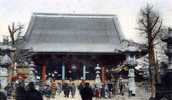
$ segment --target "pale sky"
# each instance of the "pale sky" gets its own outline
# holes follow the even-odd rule
[[[130,39],[139,40],[138,36],[136,34],[138,33],[136,29],[137,27],[137,18],[139,11],[140,8],[144,6],[147,2],[152,3],[157,10],[158,8],[160,12],[163,19],[163,25],[172,27],[172,0],[0,0],[0,37],[1,39],[4,34],[8,35],[8,30],[7,28],[8,24],[12,23],[12,22],[24,24],[26,29],[30,19],[30,18],[33,12],[44,12],[49,13],[47,12],[54,13],[77,13],[98,14],[112,14],[117,15],[118,18],[121,26],[122,31],[126,37],[126,38]]]

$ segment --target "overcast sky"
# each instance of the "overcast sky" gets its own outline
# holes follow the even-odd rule
[[[13,22],[25,24],[25,28],[27,28],[28,23],[33,12],[38,12],[65,13],[76,13],[103,14],[113,14],[117,15],[120,22],[121,28],[125,36],[129,39],[131,39],[138,40],[137,35],[136,26],[137,28],[137,22],[136,22],[139,11],[140,8],[144,6],[147,2],[152,3],[157,10],[158,8],[160,12],[163,19],[163,24],[166,26],[171,26],[172,28],[172,0],[0,0],[0,39],[4,34],[8,34],[7,25]]]

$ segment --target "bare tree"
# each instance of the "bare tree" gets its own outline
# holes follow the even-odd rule
[[[11,41],[13,46],[15,45],[15,39],[16,41],[15,36],[18,32],[19,34],[23,28],[23,25],[17,25],[16,27],[14,22],[10,25],[8,25],[8,30],[10,34]]]
[[[155,49],[154,51],[155,45],[155,41],[158,36],[160,33],[162,26],[162,20],[158,12],[154,8],[153,10],[153,5],[147,4],[146,7],[145,7],[140,10],[140,14],[138,18],[138,20],[139,28],[138,28],[141,32],[141,33],[145,35],[145,37],[147,40],[148,56],[149,61],[149,65],[150,73],[152,77],[151,78],[151,97],[154,98],[155,96],[156,90],[155,86],[157,75],[156,77],[158,70],[158,68],[155,57]]]
[[[23,28],[23,25],[19,24],[17,26],[14,22],[10,25],[8,25],[8,29],[11,40],[11,45],[15,51],[12,53],[11,52],[12,61],[13,59],[13,64],[16,62],[21,55],[21,53],[17,53],[21,51],[17,48],[16,44],[17,46],[16,42],[17,44],[16,40],[17,42],[17,38],[20,34]]]

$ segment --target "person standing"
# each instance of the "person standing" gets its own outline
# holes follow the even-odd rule
[[[38,90],[36,90],[33,82],[30,82],[28,85],[28,91],[26,92],[26,96],[25,100],[43,100],[43,98],[41,94]]]
[[[89,83],[85,83],[85,87],[82,89],[81,90],[81,94],[82,100],[92,100],[93,96],[93,91],[91,87],[90,88]]]

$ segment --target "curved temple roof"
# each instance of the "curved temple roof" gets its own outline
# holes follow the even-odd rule
[[[122,49],[122,46],[121,41],[123,40],[123,36],[121,31],[117,17],[114,15],[100,15],[78,14],[62,14],[40,13],[34,13],[32,16],[28,29],[24,37],[25,40],[24,49],[32,49],[34,53],[35,52],[85,52],[90,53],[88,52],[97,53],[112,53]]]

